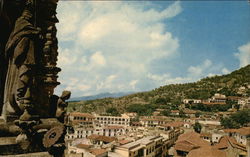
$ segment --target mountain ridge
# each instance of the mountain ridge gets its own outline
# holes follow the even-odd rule
[[[116,98],[106,98],[88,101],[84,101],[77,103],[71,103],[70,105],[75,109],[82,112],[92,112],[94,111],[98,113],[104,113],[107,108],[113,107],[118,109],[118,111],[122,112],[126,111],[127,108],[132,105],[144,104],[159,105],[166,105],[171,104],[176,106],[181,104],[184,98],[199,99],[205,99],[209,98],[215,94],[215,93],[219,93],[224,94],[227,96],[241,96],[245,94],[245,96],[250,96],[250,65],[246,66],[234,71],[229,74],[217,76],[207,77],[195,82],[190,83],[176,84],[172,84],[159,87],[150,91],[144,92],[135,93],[120,97]],[[239,93],[239,88],[243,86],[247,87],[245,93]],[[70,111],[72,108],[69,108]]]
[[[120,92],[114,93],[107,92],[103,93],[98,93],[100,94],[86,96],[76,97],[71,98],[69,101],[81,101],[92,100],[106,98],[115,98],[125,96],[133,93],[135,92]]]

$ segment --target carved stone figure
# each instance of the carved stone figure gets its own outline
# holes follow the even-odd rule
[[[57,104],[56,116],[59,121],[63,123],[64,123],[64,119],[66,115],[66,109],[65,109],[68,105],[69,104],[65,101],[68,100],[70,98],[71,94],[71,92],[69,91],[63,91],[61,96],[59,98]]]
[[[0,0],[0,113],[2,113],[3,103],[4,99],[4,90],[6,77],[7,67],[7,61],[5,57],[5,46],[7,42],[9,36],[11,32],[11,30],[12,24],[14,20],[10,20],[12,19],[11,14],[7,15],[8,14],[5,7],[4,6],[4,0]]]
[[[40,31],[31,24],[33,14],[32,16],[31,10],[27,7],[31,6],[26,6],[21,16],[16,20],[15,24],[14,29],[11,34],[7,43],[5,51],[5,55],[8,61],[8,69],[6,78],[4,96],[5,114],[10,115],[8,114],[21,115],[24,111],[24,109],[29,109],[28,106],[31,100],[30,91],[32,87],[33,79],[32,72],[34,72],[35,65],[37,64],[36,57],[37,55],[35,51],[35,42],[37,39]],[[31,5],[30,3],[26,5]]]
[[[49,101],[55,87],[59,84],[57,81],[57,73],[61,70],[56,67],[57,55],[57,43],[55,23],[59,21],[55,17],[56,11],[57,0],[25,0],[21,14],[16,20],[11,33],[5,47],[4,57],[8,63],[4,91],[4,103],[3,114],[7,119],[18,119],[20,116],[20,120],[29,120],[36,117],[47,117],[54,116],[48,113],[51,106]],[[4,76],[0,78],[4,78]]]
[[[64,91],[60,97],[54,95],[54,89],[59,83],[57,80],[57,74],[61,69],[57,67],[58,43],[56,36],[57,31],[55,24],[59,21],[56,17],[56,9],[58,0],[0,0],[0,113],[5,119],[5,123],[0,122],[0,137],[10,138],[9,136],[17,138],[13,144],[13,147],[0,145],[0,155],[16,154],[23,153],[41,151],[47,151],[55,156],[63,156],[65,146],[64,141],[66,130],[64,123],[65,110],[67,106],[66,100],[70,98],[70,91]]]

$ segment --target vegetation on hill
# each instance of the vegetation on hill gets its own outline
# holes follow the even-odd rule
[[[238,128],[246,126],[250,123],[250,109],[246,109],[246,110],[239,111],[234,114],[233,113],[230,117],[222,118],[221,121],[221,125],[225,128]]]
[[[170,110],[177,109],[182,102],[183,98],[198,99],[208,99],[216,93],[220,93],[229,96],[250,96],[250,88],[248,88],[250,84],[250,65],[244,67],[229,74],[220,76],[207,77],[196,82],[192,83],[177,84],[173,84],[162,86],[151,91],[146,92],[142,92],[129,95],[118,98],[108,98],[93,100],[77,102],[70,102],[68,109],[70,111],[76,110],[82,112],[89,112],[106,113],[107,108],[115,108],[121,113],[127,111],[132,111],[140,113],[138,114],[144,113],[147,115],[152,113],[156,108],[162,108]],[[228,106],[225,106],[217,110],[222,111],[227,110]],[[211,109],[207,109],[193,108],[205,111],[209,111]],[[242,91],[239,90],[240,87],[246,87],[246,89]]]

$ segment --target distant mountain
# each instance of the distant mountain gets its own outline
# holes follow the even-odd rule
[[[105,93],[101,93],[96,95],[86,96],[72,98],[68,101],[80,101],[93,100],[105,98],[116,98],[128,95],[134,93],[132,92],[125,92],[111,93],[107,92]]]
[[[250,64],[238,70],[236,70],[229,74],[204,78],[196,82],[191,83],[175,84],[166,85],[147,92],[143,92],[130,94],[126,93],[125,96],[120,97],[116,98],[117,95],[110,95],[91,97],[91,99],[99,98],[96,100],[84,101],[77,103],[71,103],[69,106],[69,112],[73,108],[80,111],[85,112],[94,112],[100,113],[105,112],[107,108],[111,107],[115,107],[121,112],[126,111],[127,108],[132,105],[144,104],[155,105],[159,105],[167,107],[172,104],[177,106],[181,104],[184,98],[199,99],[206,99],[212,97],[215,93],[219,93],[228,96],[250,96]],[[103,97],[113,97],[111,98],[107,98],[99,99]]]

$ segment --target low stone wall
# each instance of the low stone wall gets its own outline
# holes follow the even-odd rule
[[[36,153],[30,153],[26,154],[12,155],[6,155],[2,156],[0,155],[2,157],[53,157],[51,155],[46,152],[38,152]]]

